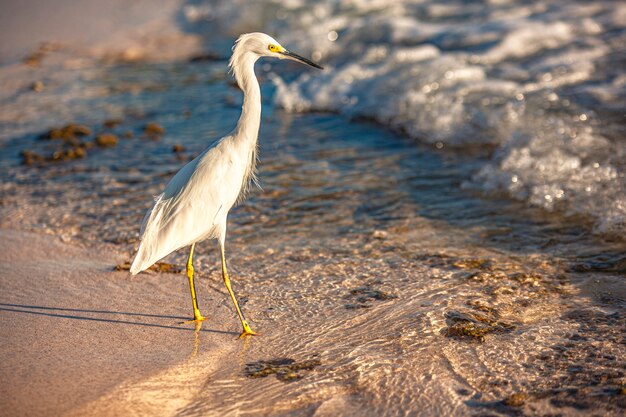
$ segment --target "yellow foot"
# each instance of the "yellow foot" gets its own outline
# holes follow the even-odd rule
[[[249,328],[245,329],[244,330],[239,336],[239,338],[243,338],[247,336],[257,336],[258,334],[253,331],[248,327]]]
[[[206,318],[199,314],[195,315],[194,319],[182,322],[179,324],[181,324],[200,323],[206,320]]]
[[[248,336],[253,336],[258,334],[253,331],[252,331],[247,322],[248,321],[243,320],[242,326],[243,324],[243,331],[240,335],[239,338],[242,338]]]

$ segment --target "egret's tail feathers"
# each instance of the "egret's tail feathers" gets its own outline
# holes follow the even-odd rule
[[[142,237],[142,240],[130,269],[131,274],[135,275],[136,274],[147,269],[162,258],[166,256],[178,248],[163,243],[167,243],[167,236],[160,236],[156,225],[148,225]]]
[[[207,213],[203,204],[181,203],[181,199],[186,195],[182,192],[170,198],[164,198],[164,194],[158,196],[153,207],[145,216],[141,233],[141,243],[130,269],[131,274],[136,274],[148,268],[153,264],[173,252],[183,247],[204,239],[214,237],[220,229],[214,224],[208,223],[220,213],[221,207],[215,212]],[[191,201],[194,197],[184,197]]]
[[[135,275],[150,267],[153,264],[146,262],[145,256],[145,250],[143,250],[143,245],[141,245],[134,259],[130,268],[130,274]]]
[[[152,209],[146,214],[142,228],[141,234],[141,243],[129,271],[134,275],[148,268],[156,262],[178,249],[189,244],[185,240],[177,237],[177,233],[181,230],[175,218],[176,211],[172,211],[172,199],[163,199],[163,195],[158,196]],[[194,238],[190,233],[181,233],[184,235],[189,235]]]
[[[130,272],[133,276],[147,269],[166,255],[161,256],[157,255],[157,257],[148,255],[144,249],[143,251],[141,246],[130,268]]]
[[[162,212],[162,195],[160,195],[155,198],[155,203],[151,210],[147,212],[144,218],[141,230],[141,242],[136,255],[132,263],[130,270],[131,275],[135,275],[151,266],[151,265],[159,259],[153,259],[155,254],[155,247],[158,243],[158,225]]]

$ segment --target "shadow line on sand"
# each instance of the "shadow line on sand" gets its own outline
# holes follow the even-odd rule
[[[132,321],[107,319],[64,314],[57,314],[53,313],[12,308],[1,307],[4,306],[18,307],[18,305],[13,305],[0,303],[0,307],[0,311],[23,313],[37,315],[60,318],[91,321],[109,323],[124,324],[160,328],[187,331],[197,331],[231,335],[238,335],[238,333],[226,331],[209,329],[198,329],[165,325],[159,324],[134,322]],[[52,308],[32,306],[23,306],[23,308],[44,309],[52,309]],[[55,310],[66,310],[59,308]],[[66,309],[70,311],[74,311],[76,310]]]
[[[183,317],[163,315],[151,314],[145,313],[123,312],[104,310],[95,310],[81,309],[67,308],[53,307],[41,306],[25,305],[5,303],[0,303],[0,306],[18,308],[29,309],[46,310],[63,311],[83,313],[110,314],[144,317],[163,318],[179,320],[187,320],[187,318]]]

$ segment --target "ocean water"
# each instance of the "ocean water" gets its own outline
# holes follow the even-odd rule
[[[324,62],[329,69],[323,73],[304,72],[295,77],[274,76],[278,91],[274,100],[287,111],[331,111],[353,118],[369,118],[420,141],[440,148],[481,149],[490,154],[489,160],[462,185],[486,194],[501,193],[520,201],[569,216],[578,214],[592,219],[594,233],[623,235],[626,227],[624,112],[626,105],[626,80],[624,74],[626,31],[626,5],[613,1],[586,2],[553,0],[531,1],[396,1],[347,1],[252,1],[190,1],[183,14],[202,33],[208,34],[217,29],[231,33],[263,29],[275,34],[287,44]]]
[[[259,174],[262,190],[254,190],[247,201],[230,213],[227,250],[234,286],[253,328],[263,336],[248,340],[223,368],[202,374],[176,415],[453,415],[622,414],[624,409],[624,275],[626,271],[623,114],[625,106],[620,38],[624,40],[624,7],[618,2],[395,2],[191,2],[183,2],[171,19],[177,37],[197,36],[205,55],[189,48],[190,59],[146,55],[98,54],[65,46],[43,48],[40,64],[7,63],[0,69],[1,227],[47,232],[84,246],[105,242],[132,260],[144,211],[178,168],[232,128],[240,112],[241,94],[227,74],[227,57],[236,33],[261,29],[271,33],[288,48],[321,61],[327,68],[322,72],[274,60],[257,63],[263,98]],[[69,123],[84,123],[92,132],[78,141],[93,142],[97,134],[110,133],[119,137],[116,147],[87,147],[84,158],[22,165],[24,149],[46,157],[74,146],[39,136]],[[200,308],[233,309],[222,290],[215,242],[197,245]],[[213,352],[200,331],[191,362],[166,372],[184,378],[191,363],[196,374]],[[180,387],[165,377],[123,388],[141,395],[146,385],[174,396]],[[232,323],[205,323],[213,328],[237,331],[234,313]],[[165,133],[151,136],[144,129],[156,122]],[[178,252],[166,260],[182,265],[186,254]]]

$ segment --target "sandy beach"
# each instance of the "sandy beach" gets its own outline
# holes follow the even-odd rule
[[[3,381],[0,388],[3,405],[0,413],[7,416],[102,415],[132,414],[135,407],[141,407],[141,415],[150,415],[157,409],[165,414],[180,404],[157,397],[143,397],[141,405],[131,403],[121,388],[150,378],[167,369],[182,369],[193,360],[198,351],[211,352],[198,368],[204,375],[238,345],[234,343],[238,334],[233,322],[233,331],[214,329],[216,323],[226,318],[209,306],[205,309],[213,320],[194,333],[194,325],[178,324],[187,319],[183,306],[188,304],[184,277],[171,274],[154,274],[131,278],[127,271],[112,272],[121,255],[107,249],[95,250],[64,244],[56,237],[3,229],[0,240],[3,271],[0,285],[2,293],[0,331],[3,342],[0,347]],[[182,390],[199,381],[185,378],[194,374],[190,370],[189,374],[176,374]],[[116,402],[102,402],[94,409],[95,402],[117,387]],[[185,402],[184,394],[177,399]]]
[[[221,0],[108,2],[56,3],[10,1],[0,21],[0,123],[0,416],[468,416],[622,416],[626,409],[626,240],[626,147],[623,140],[626,79],[622,69],[626,8],[621,3],[544,0],[529,2],[398,1],[391,7],[368,1],[236,2]],[[267,31],[291,49],[326,66],[322,72],[271,58],[257,63],[263,106],[259,136],[258,188],[229,213],[226,252],[234,290],[257,337],[239,339],[240,324],[222,280],[216,241],[199,242],[194,257],[200,310],[207,319],[201,326],[182,324],[192,313],[183,249],[164,258],[170,269],[131,276],[127,269],[137,250],[142,218],[171,176],[233,127],[241,113],[242,95],[227,71],[232,46],[240,32]]]

